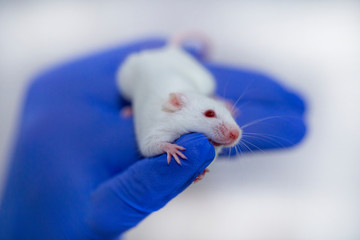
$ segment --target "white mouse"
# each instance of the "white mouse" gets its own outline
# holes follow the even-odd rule
[[[242,135],[242,131],[235,121],[231,113],[224,103],[211,97],[214,93],[215,87],[215,82],[211,74],[189,54],[179,47],[173,46],[166,46],[159,49],[147,50],[130,55],[119,69],[117,79],[122,96],[132,103],[135,125],[136,138],[141,154],[145,157],[150,157],[167,152],[167,162],[170,163],[172,156],[181,166],[180,158],[187,159],[182,151],[186,148],[172,143],[183,134],[194,132],[203,133],[215,147],[217,153],[222,146],[233,146],[238,143]]]

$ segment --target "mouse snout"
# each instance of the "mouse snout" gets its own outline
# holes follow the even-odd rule
[[[237,129],[233,129],[229,131],[228,138],[234,141],[235,140],[239,137],[240,133],[241,132]]]
[[[212,139],[212,140],[220,145],[227,146],[232,146],[237,143],[240,138],[242,134],[242,133],[241,129],[235,126],[229,124],[229,125],[222,123],[217,128],[217,132],[218,134],[216,138]]]

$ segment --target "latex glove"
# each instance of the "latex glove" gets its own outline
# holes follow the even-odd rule
[[[143,49],[163,46],[166,41],[159,39],[152,39],[125,46],[72,62],[56,68],[39,76],[29,88],[19,126],[17,139],[11,159],[10,168],[0,212],[0,239],[112,239],[134,226],[151,213],[159,209],[193,182],[196,177],[208,166],[214,157],[214,150],[203,134],[195,133],[182,136],[176,143],[186,148],[185,153],[189,160],[182,160],[182,166],[177,165],[174,160],[167,166],[165,155],[138,161],[139,157],[135,141],[132,120],[121,117],[118,112],[127,103],[120,98],[115,83],[115,73],[119,65],[128,54]],[[271,87],[268,92],[249,91],[247,96],[256,100],[245,116],[239,118],[240,123],[258,119],[261,111],[267,107],[274,109],[271,113],[275,113],[278,108],[284,113],[296,114],[298,121],[282,134],[285,139],[289,134],[291,142],[298,142],[304,133],[301,111],[288,103],[289,98],[301,105],[301,101],[269,79],[255,74],[217,66],[207,65],[219,81],[229,81],[226,96],[235,99],[243,93],[243,87],[256,76],[260,85],[267,84],[274,86],[274,92]],[[277,146],[265,140],[261,148],[272,148]],[[274,121],[272,127],[281,130],[282,121]],[[261,103],[261,94],[265,94],[265,100]],[[245,83],[238,81],[236,76],[240,76]],[[254,130],[261,131],[265,128],[258,128]]]

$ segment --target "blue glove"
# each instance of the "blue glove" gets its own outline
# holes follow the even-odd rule
[[[151,39],[115,49],[60,66],[38,77],[29,88],[19,126],[0,212],[0,239],[113,239],[134,226],[151,213],[159,209],[187,187],[210,163],[214,157],[214,149],[203,134],[194,133],[183,136],[175,142],[186,148],[185,153],[189,160],[183,160],[180,167],[174,160],[168,165],[164,154],[160,156],[141,160],[136,146],[132,119],[119,116],[120,109],[128,103],[120,98],[115,83],[115,73],[119,65],[128,54],[144,49],[163,46],[166,41],[159,39]],[[234,101],[243,94],[237,105],[240,109],[238,122],[245,125],[249,133],[257,133],[246,141],[254,141],[239,150],[244,151],[291,146],[300,140],[305,132],[303,120],[304,105],[296,95],[290,93],[270,79],[258,74],[204,63],[219,81],[219,95],[224,94]],[[268,115],[276,117],[265,120],[259,121]],[[257,119],[259,124],[246,125]],[[201,55],[194,53],[201,61]],[[276,135],[275,141],[269,139]]]

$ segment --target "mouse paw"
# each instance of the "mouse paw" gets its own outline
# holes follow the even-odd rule
[[[163,150],[167,153],[167,163],[169,164],[171,160],[172,156],[178,164],[181,165],[181,160],[180,162],[179,156],[183,159],[187,159],[187,157],[181,152],[178,150],[185,150],[185,148],[181,146],[174,144],[169,143],[165,143],[163,146]]]
[[[207,169],[205,169],[202,173],[195,178],[194,182],[197,182],[203,179],[206,173],[210,171]]]
[[[131,106],[127,106],[123,108],[122,107],[121,114],[122,116],[126,118],[132,117],[133,115],[133,110]]]

